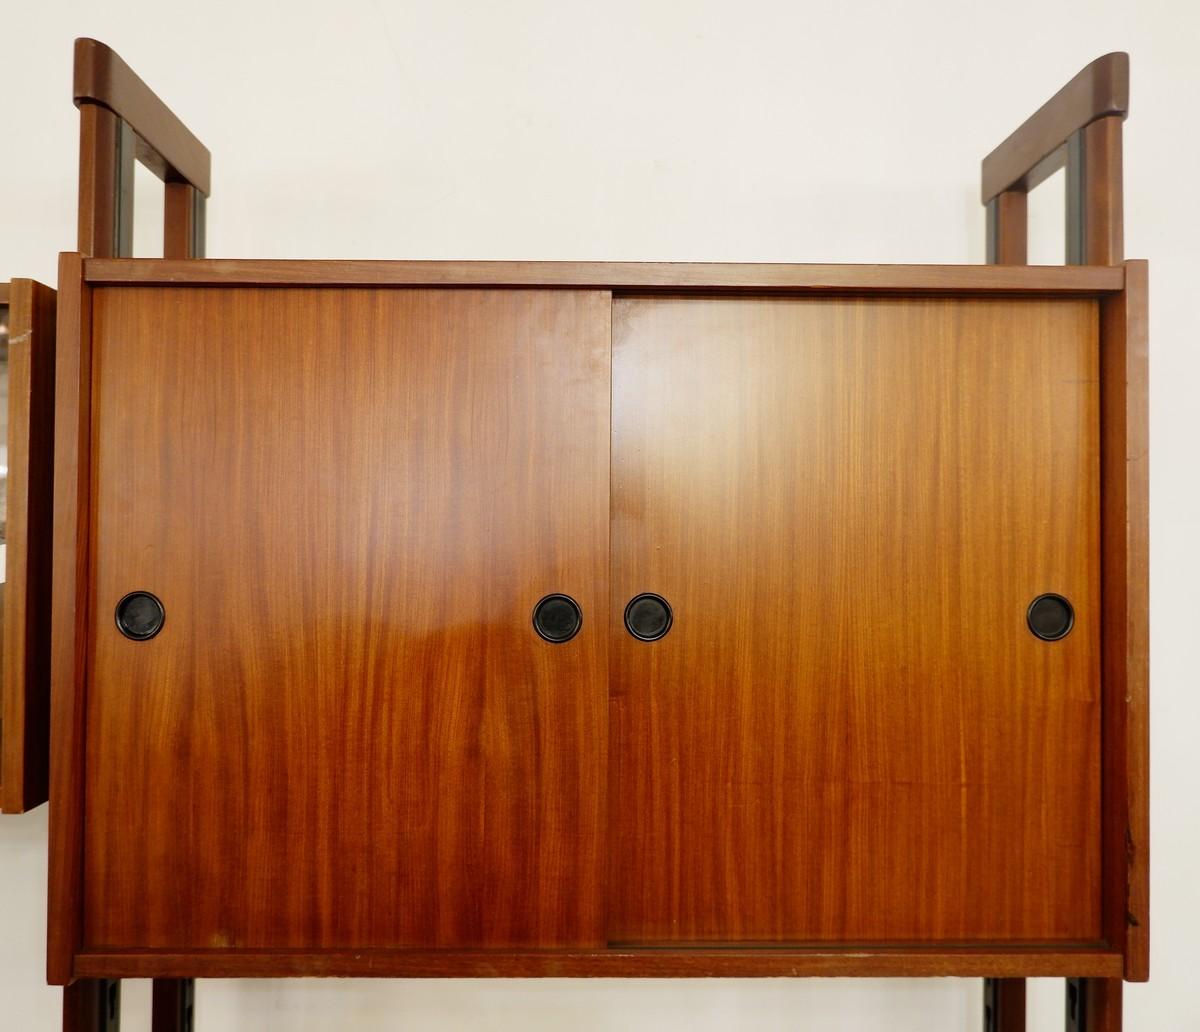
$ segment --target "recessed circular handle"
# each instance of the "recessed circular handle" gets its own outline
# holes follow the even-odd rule
[[[632,636],[642,641],[650,642],[658,640],[665,636],[672,626],[673,618],[671,607],[663,597],[652,593],[643,593],[633,598],[627,605],[624,615],[625,627]]]
[[[1070,633],[1074,623],[1074,611],[1069,601],[1063,596],[1053,593],[1041,594],[1031,602],[1027,612],[1027,623],[1030,630],[1036,637],[1045,641],[1058,641]]]
[[[118,602],[115,613],[116,623],[121,633],[132,640],[141,641],[149,640],[159,633],[165,620],[165,610],[160,600],[150,592],[136,591],[126,595]]]
[[[582,624],[582,614],[579,606],[571,597],[564,594],[557,593],[544,596],[535,607],[533,615],[533,626],[538,635],[548,642],[557,644],[569,641],[579,632]]]

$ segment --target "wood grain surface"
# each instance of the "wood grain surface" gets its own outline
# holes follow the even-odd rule
[[[1077,153],[1084,167],[1072,178],[1072,170],[1068,167],[1068,205],[1077,205],[1079,223],[1082,239],[1076,243],[1078,251],[1074,256],[1068,248],[1068,261],[1074,258],[1082,265],[1119,265],[1124,261],[1122,117],[1112,115],[1092,122],[1082,130]],[[1072,196],[1077,189],[1079,197]]]
[[[1101,387],[1102,423],[1102,532],[1104,728],[1104,922],[1107,939],[1126,954],[1125,979],[1142,982],[1149,978],[1150,929],[1149,664],[1149,470],[1148,265],[1143,261],[1127,262],[1128,290],[1102,305]]]
[[[85,264],[90,284],[262,285],[461,286],[520,286],[589,287],[620,291],[779,292],[818,291],[932,293],[963,291],[1010,293],[1096,293],[1123,289],[1123,267],[991,265],[819,265],[768,263],[675,263],[456,261],[347,261],[214,259],[178,261],[149,259],[95,258]]]
[[[97,290],[94,311],[94,535],[87,707],[84,939],[87,947],[592,947],[602,944],[605,798],[610,297],[605,292],[135,289]],[[555,591],[571,594],[584,610],[583,631],[567,645],[549,645],[534,634],[530,615],[538,598]],[[114,627],[114,606],[127,591],[155,592],[167,610],[163,631],[148,643],[126,640]]]
[[[59,260],[56,336],[54,491],[51,653],[51,743],[47,952],[47,980],[52,985],[66,985],[72,977],[73,958],[82,944],[82,845],[84,821],[84,716],[87,688],[88,564],[91,533],[90,506],[91,472],[91,289],[83,280],[82,256],[77,253],[63,253]]]
[[[106,257],[127,256],[132,253],[132,245],[136,135],[113,111],[97,104],[83,104],[80,110],[80,130],[77,221],[77,248],[85,255]]]
[[[1025,266],[1028,259],[1028,194],[1019,190],[1009,190],[999,194],[987,203],[987,252],[989,264]]]
[[[789,942],[1100,941],[1099,404],[1096,303],[1082,300],[913,299],[725,300],[622,299],[613,304],[613,395],[609,939],[614,943]],[[620,627],[625,602],[643,590],[660,593],[674,606],[675,627],[658,643],[639,643]],[[1025,628],[1026,607],[1047,590],[1073,601],[1077,624],[1062,642],[1040,642]]]
[[[1135,519],[1121,559],[1115,537],[1120,505],[1136,514],[1139,469],[1118,493],[1107,463],[1137,443],[1139,380],[1120,395],[1121,370],[1144,365],[1144,298],[968,296],[673,297],[568,288],[575,266],[548,290],[97,286],[93,353],[88,288],[63,300],[76,341],[59,373],[60,492],[75,523],[56,568],[80,633],[56,638],[76,690],[54,715],[64,730],[52,859],[51,977],[616,975],[904,975],[1129,977],[1143,940],[1113,935],[1119,898],[1141,907],[1144,848],[1117,871],[1113,827],[1143,821],[1144,691],[1120,709],[1108,684],[1124,654],[1134,684],[1143,616],[1136,590],[1100,583],[1102,507],[1105,557],[1136,580],[1142,539]],[[573,594],[584,610],[584,633],[563,647],[541,642],[529,626],[534,601],[553,590]],[[149,643],[124,640],[112,622],[117,598],[139,588],[164,598],[167,626]],[[672,601],[676,625],[660,643],[637,643],[620,625],[625,602],[646,590]],[[1025,607],[1043,590],[1071,598],[1077,625],[1063,642],[1041,643],[1025,629]],[[1126,752],[1101,781],[1101,747],[1115,732]],[[1100,620],[1128,631],[1105,645],[1102,705]]]
[[[52,540],[55,341],[55,290],[33,280],[12,280],[8,327],[8,385],[7,490],[5,520],[5,575],[3,587],[3,689],[0,700],[0,813],[25,812],[47,800],[49,785],[50,624]]]
[[[915,944],[894,948],[851,946],[816,948],[641,949],[555,950],[254,950],[135,950],[81,953],[75,966],[78,977],[166,978],[367,977],[397,978],[536,977],[895,977],[1120,977],[1121,954],[1103,949],[1032,948],[988,949],[966,947],[934,948]]]

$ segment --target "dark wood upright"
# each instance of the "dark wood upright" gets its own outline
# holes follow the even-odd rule
[[[114,51],[98,41],[79,38],[74,47],[74,98],[80,112],[78,251],[84,256],[119,257],[132,254],[135,159],[164,180],[164,258],[194,259],[205,256],[205,202],[210,190],[210,153]],[[78,537],[76,519],[89,503],[89,480],[77,464],[89,441],[87,383],[89,357],[77,344],[90,325],[89,294],[80,288],[68,304],[63,322],[71,336],[70,356],[59,385],[59,427],[64,433],[56,491],[67,516],[58,520],[57,580],[63,596],[62,609],[80,616],[87,611],[88,543]],[[76,804],[85,779],[81,753],[68,748],[57,759],[57,793],[67,812],[52,817],[52,873],[60,870],[67,885],[51,895],[49,974],[51,982],[65,982],[72,976],[63,958],[81,936],[77,879],[82,859],[77,823],[82,815]],[[195,990],[190,980],[175,979],[154,984],[154,1027],[157,1032],[183,1032],[191,1028]],[[80,684],[83,640],[70,627],[58,629],[61,684]],[[87,1003],[103,992],[92,979],[68,989],[63,1019],[90,1022]],[[74,729],[82,718],[83,698],[60,699],[56,722]],[[72,280],[80,259],[67,256],[59,270]],[[119,1006],[105,1019],[114,1030],[119,1022]]]

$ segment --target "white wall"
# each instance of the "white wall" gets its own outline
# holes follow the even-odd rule
[[[358,0],[173,4],[155,0],[3,4],[5,146],[0,164],[0,272],[55,281],[55,252],[74,247],[76,117],[69,94],[72,37],[92,34],[115,47],[209,145],[215,156],[208,250],[212,256],[918,262],[981,262],[984,218],[977,198],[978,160],[1085,62],[1114,48],[1131,51],[1133,110],[1126,128],[1127,254],[1152,259],[1153,982],[1127,988],[1127,1029],[1148,1032],[1200,1029],[1193,989],[1200,907],[1200,785],[1193,742],[1200,723],[1200,480],[1196,458],[1200,341],[1196,337],[1200,73],[1200,6],[1190,0],[940,0],[808,2],[398,2]],[[202,983],[199,998],[200,1029],[649,1030],[829,1029],[928,1032],[979,1028],[979,982],[886,981]],[[56,1029],[59,991],[44,987],[45,811],[0,822],[0,1029]],[[1036,201],[1034,256],[1057,262],[1061,201]],[[1033,1031],[1061,1029],[1061,982],[1034,983]],[[145,1028],[146,986],[128,983],[127,1028]],[[143,210],[139,253],[149,253],[156,211]]]

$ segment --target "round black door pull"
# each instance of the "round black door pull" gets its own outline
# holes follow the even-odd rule
[[[671,607],[663,597],[652,593],[643,593],[632,599],[625,608],[624,621],[626,628],[632,636],[642,641],[650,642],[658,640],[665,636],[672,626],[673,618]]]
[[[1027,612],[1027,623],[1030,630],[1036,637],[1045,641],[1056,641],[1065,637],[1072,629],[1074,622],[1074,611],[1069,601],[1063,596],[1053,593],[1041,594],[1031,602]]]
[[[548,642],[557,644],[569,641],[579,632],[582,624],[582,614],[579,606],[572,598],[564,594],[555,593],[546,596],[539,601],[535,607],[533,615],[533,626],[538,635]]]
[[[149,640],[158,634],[162,627],[165,619],[165,610],[160,600],[152,594],[144,591],[136,591],[126,595],[118,602],[115,613],[116,623],[121,633],[132,640],[141,641]]]

